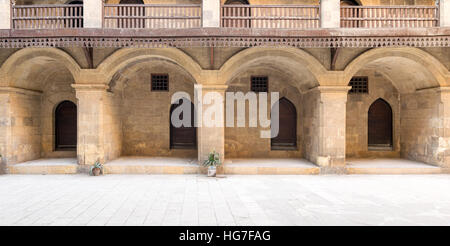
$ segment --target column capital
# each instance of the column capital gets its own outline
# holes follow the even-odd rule
[[[318,87],[314,87],[308,90],[307,92],[312,92],[317,91],[323,93],[348,93],[348,92],[351,88],[351,86],[316,86]]]
[[[77,92],[82,91],[107,91],[109,88],[109,86],[104,84],[73,84],[71,85]]]
[[[41,91],[26,89],[13,87],[7,86],[0,86],[0,94],[11,93],[18,93],[33,96],[38,96],[42,95],[43,92]]]
[[[195,90],[211,91],[224,92],[227,90],[228,86],[229,85],[217,84],[195,84],[194,87]]]

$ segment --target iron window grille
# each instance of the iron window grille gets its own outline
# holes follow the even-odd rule
[[[168,91],[169,89],[169,78],[168,74],[152,74],[151,79],[151,90],[154,91]]]
[[[268,77],[266,76],[252,76],[251,79],[251,91],[259,93],[260,92],[268,92]]]
[[[349,85],[350,86],[351,86],[349,93],[354,94],[367,94],[369,93],[368,82],[368,77],[364,77],[362,76],[360,77],[354,77],[350,80]]]

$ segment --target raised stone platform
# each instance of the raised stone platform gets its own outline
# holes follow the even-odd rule
[[[197,159],[179,158],[151,157],[122,157],[109,162],[104,165],[104,174],[206,174],[206,168],[199,165]],[[320,167],[303,159],[228,159],[220,169],[221,173],[228,175],[316,175],[321,173]],[[354,159],[352,160],[347,160],[347,165],[345,169],[345,173],[350,174],[437,174],[450,173],[449,170],[419,162],[402,159]],[[49,159],[40,159],[7,166],[7,173],[12,174],[67,174],[86,173],[89,167],[78,165],[76,158],[53,158]]]
[[[350,174],[439,174],[446,173],[446,171],[439,167],[430,165],[420,162],[410,160],[402,159],[356,159],[352,160],[347,160],[347,173]]]
[[[78,173],[78,166],[76,158],[52,158],[50,159],[40,159],[26,162],[18,164],[10,165],[7,166],[7,173],[12,174],[44,174],[42,175],[49,174],[74,174]]]
[[[310,175],[319,174],[320,168],[314,164],[303,159],[233,159],[225,161],[224,170],[225,174],[232,174],[255,175]]]

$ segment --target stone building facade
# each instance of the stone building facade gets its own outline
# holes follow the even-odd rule
[[[68,5],[71,1],[50,0],[46,1],[18,0],[12,5],[9,0],[0,0],[0,152],[3,164],[11,165],[42,158],[76,157],[80,166],[90,166],[98,159],[103,163],[125,156],[172,157],[195,158],[202,162],[211,150],[219,152],[222,158],[280,158],[305,159],[328,171],[337,172],[346,166],[346,158],[405,158],[445,168],[450,168],[450,1],[441,0],[438,6],[431,0],[368,0],[341,2],[337,0],[259,1],[190,0],[178,1],[142,1],[145,7],[156,4],[189,5],[199,6],[201,27],[148,29],[149,21],[130,28],[105,28],[101,9],[120,4],[120,1],[85,0],[81,14],[82,26],[68,28],[55,20],[54,27],[47,23],[38,24],[37,28],[16,28],[19,20],[12,18],[19,10],[11,6]],[[174,148],[170,120],[172,94],[181,91],[186,92],[192,101],[199,100],[199,92],[214,92],[224,97],[225,92],[250,92],[253,77],[267,78],[267,92],[277,92],[295,108],[295,143],[287,148],[274,148],[271,139],[260,138],[261,127],[197,127],[194,148]],[[287,6],[284,15],[292,15],[294,6],[305,5],[317,6],[319,28],[284,28],[289,21],[279,24],[279,28],[253,28],[259,24],[258,17],[248,19],[248,26],[223,27],[224,6],[228,4],[248,6],[274,5]],[[400,27],[360,28],[342,28],[340,22],[342,15],[339,4],[354,6],[403,7],[433,9],[435,18],[427,12],[420,17],[434,23],[429,27],[403,22]],[[76,105],[76,148],[58,148],[59,129],[56,117],[61,102],[71,102]],[[371,143],[374,130],[384,131],[390,128],[390,142],[385,144]],[[151,86],[155,75],[161,75],[168,80],[168,87],[160,92]],[[248,16],[238,8],[233,16],[245,19],[260,11],[256,6]],[[265,38],[263,45],[247,45],[241,37],[248,39]],[[131,13],[128,18],[151,15],[149,10]],[[388,121],[380,124],[378,116],[383,109]],[[149,39],[148,43],[130,43],[132,38]],[[370,113],[375,102],[381,103],[374,114]],[[199,111],[204,114],[211,105],[205,104]],[[401,40],[402,43],[387,44],[387,40]],[[311,44],[297,43],[312,37]],[[189,38],[200,40],[189,46]],[[368,46],[365,42],[370,38],[376,39]],[[297,39],[292,45],[286,38]],[[120,20],[113,20],[120,27]]]

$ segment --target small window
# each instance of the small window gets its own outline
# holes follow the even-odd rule
[[[169,76],[166,74],[152,74],[152,76],[151,87],[152,91],[168,91],[169,89]]]
[[[251,79],[251,91],[258,92],[268,92],[268,77],[266,76],[252,76]]]
[[[358,94],[362,93],[367,94],[368,92],[368,77],[353,77],[350,81],[349,86],[351,86],[353,88],[348,92],[354,94]]]

